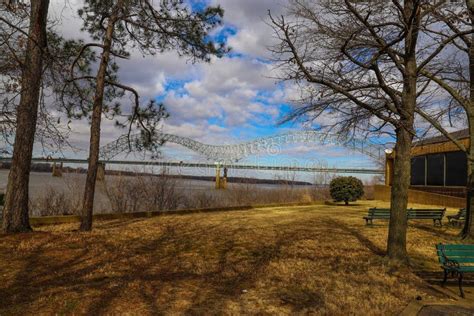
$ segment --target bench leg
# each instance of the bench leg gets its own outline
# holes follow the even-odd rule
[[[442,286],[444,287],[446,283],[448,275],[448,271],[446,269],[442,270],[444,271],[444,277],[442,282]]]
[[[459,274],[459,287],[462,299],[463,298],[465,297],[464,292],[462,286],[463,274],[461,271]]]

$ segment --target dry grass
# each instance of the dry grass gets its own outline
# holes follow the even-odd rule
[[[80,182],[76,181],[75,177],[64,178],[62,190],[57,190],[52,186],[46,184],[40,195],[30,201],[30,216],[47,216],[70,215],[79,214],[82,200],[81,199],[83,195],[83,189]]]
[[[367,315],[397,314],[416,296],[427,298],[438,295],[410,270],[399,270],[388,267],[383,257],[388,223],[382,221],[371,227],[366,227],[361,217],[369,206],[387,206],[380,202],[370,201],[347,207],[321,205],[317,206],[266,208],[257,210],[171,216],[123,221],[98,222],[93,233],[73,232],[74,226],[68,225],[39,228],[36,233],[0,237],[0,315],[47,314],[127,314],[136,315],[159,314],[276,314],[309,313],[332,315],[360,314]],[[415,269],[437,270],[434,243],[456,240],[456,229],[434,228],[431,223],[416,223],[410,226],[408,237],[410,255]]]

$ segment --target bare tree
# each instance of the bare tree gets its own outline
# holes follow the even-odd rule
[[[466,206],[467,212],[466,221],[462,233],[462,238],[474,238],[474,222],[473,218],[474,202],[473,194],[474,190],[474,1],[466,0],[465,4],[459,3],[450,4],[447,0],[434,4],[427,4],[434,27],[426,27],[424,31],[430,36],[431,41],[437,42],[437,51],[445,50],[445,54],[437,54],[427,61],[425,66],[420,73],[427,78],[435,85],[434,89],[441,89],[447,95],[442,107],[420,106],[416,109],[417,114],[459,148],[466,153],[468,165]],[[449,133],[447,126],[452,126],[454,121],[467,122],[470,138],[469,145],[466,145]]]
[[[424,1],[413,0],[407,1],[320,1],[292,0],[286,15],[279,18],[269,15],[279,43],[272,48],[282,79],[292,81],[299,85],[301,93],[298,105],[288,119],[301,119],[312,122],[322,116],[326,121],[315,125],[319,128],[336,131],[348,137],[358,134],[386,136],[392,134],[396,137],[394,173],[387,253],[390,261],[407,262],[406,242],[408,189],[410,184],[410,164],[412,141],[416,135],[415,117],[420,100],[431,81],[421,76],[421,71],[443,48],[433,48],[420,42],[420,31],[432,23],[429,17],[432,10],[425,7]],[[454,38],[446,38],[436,47],[441,47]]]
[[[99,42],[85,44],[84,48],[97,48],[102,52],[96,77],[88,76],[77,77],[73,75],[68,82],[72,83],[81,80],[93,81],[96,85],[91,112],[91,129],[89,155],[89,164],[84,195],[81,230],[87,231],[92,229],[92,214],[99,155],[101,117],[104,110],[104,92],[107,86],[133,95],[132,109],[125,122],[119,123],[121,127],[128,126],[128,136],[134,127],[140,129],[144,146],[151,147],[155,145],[154,136],[158,122],[166,115],[163,106],[150,103],[144,107],[140,105],[139,93],[134,89],[118,82],[116,77],[111,75],[115,65],[110,61],[115,58],[126,58],[129,54],[126,49],[138,49],[144,54],[152,54],[169,50],[175,50],[181,55],[189,56],[194,61],[200,60],[209,61],[211,55],[222,55],[225,51],[224,47],[217,47],[208,37],[209,31],[221,22],[223,11],[218,7],[210,7],[198,12],[193,11],[180,0],[160,1],[155,5],[152,1],[144,0],[113,0],[103,1],[87,0],[84,7],[78,11],[84,22],[84,29],[90,33],[93,39]],[[72,74],[80,59],[82,54],[78,55],[77,62],[73,63]],[[120,112],[118,105],[115,112]]]

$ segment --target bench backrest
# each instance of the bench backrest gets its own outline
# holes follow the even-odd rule
[[[436,247],[439,261],[443,266],[446,262],[446,258],[450,260],[454,260],[461,266],[466,265],[470,265],[474,264],[474,244],[469,245],[467,244],[437,244]]]
[[[442,219],[445,213],[446,209],[409,209],[407,213],[408,218],[411,219],[419,219],[430,218]]]
[[[445,213],[446,209],[408,209],[407,212],[407,218],[412,219],[418,219],[429,218],[442,219]],[[390,209],[386,208],[370,208],[368,211],[368,217],[377,218],[390,218]]]
[[[380,208],[370,208],[368,211],[368,217],[375,218],[385,219],[389,219],[390,217],[390,209]]]

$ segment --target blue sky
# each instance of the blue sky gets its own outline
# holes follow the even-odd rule
[[[282,13],[284,0],[210,0],[206,1],[188,0],[194,10],[199,11],[210,5],[220,5],[224,10],[224,25],[215,30],[210,36],[214,41],[223,42],[232,48],[231,53],[219,59],[214,57],[210,63],[198,63],[194,64],[172,52],[143,57],[140,53],[132,53],[130,60],[120,62],[119,76],[121,81],[136,88],[140,94],[142,100],[154,99],[165,104],[171,117],[162,125],[164,132],[192,138],[203,143],[216,144],[236,143],[304,128],[297,123],[277,124],[291,109],[291,100],[297,98],[299,92],[293,84],[276,81],[277,71],[271,62],[268,47],[273,44],[272,30],[266,23],[268,10],[275,14]],[[350,152],[343,148],[318,144],[297,144],[283,147],[278,154],[249,157],[241,163],[256,163],[278,165],[298,164],[303,165],[321,164],[333,167],[364,167],[371,168],[375,166],[372,160],[361,154]],[[85,38],[86,34],[78,33],[81,23],[76,14],[74,6],[65,7],[60,0],[53,0],[54,12],[62,17],[62,31],[67,36]],[[73,122],[72,127],[71,140],[80,149],[73,155],[85,157],[87,153],[87,144],[89,137],[88,125],[83,122]],[[203,158],[177,145],[167,144],[162,148],[163,160],[183,160],[204,161]],[[117,138],[122,132],[114,127],[112,121],[104,120],[102,130],[102,145]]]
[[[214,143],[235,143],[303,128],[296,123],[287,123],[280,125],[279,123],[291,110],[290,100],[292,91],[290,87],[270,78],[273,70],[267,49],[268,40],[271,36],[271,30],[264,22],[267,10],[256,12],[249,2],[243,1],[239,11],[253,10],[251,19],[230,11],[236,7],[228,7],[230,1],[220,1],[225,11],[224,25],[213,33],[212,39],[217,42],[223,42],[232,48],[232,52],[221,60],[215,60],[209,65],[198,65],[199,70],[188,77],[180,78],[169,76],[164,83],[162,92],[157,96],[157,100],[166,104],[172,99],[169,107],[172,124],[182,119],[182,113],[171,105],[173,103],[197,101],[207,102],[212,109],[215,105],[216,110],[209,113],[203,119],[204,125],[221,128],[219,135],[206,135],[197,139],[203,142]],[[346,167],[350,166],[373,167],[373,162],[363,155],[348,152],[344,148],[311,144],[296,144],[292,146],[285,146],[278,155],[260,155],[256,161],[254,157],[249,157],[245,161],[262,162],[270,164],[307,164],[314,160],[327,161],[327,165]],[[213,73],[212,70],[238,63],[240,67],[228,72],[223,72],[223,80],[235,79],[236,87],[233,91],[212,86],[212,81],[209,77],[221,75]],[[236,107],[246,112],[246,120],[235,123],[235,116],[241,115],[240,111],[230,111],[219,104],[227,99]],[[253,106],[247,107],[235,100],[233,92],[246,89],[251,95],[240,100]],[[194,10],[203,10],[208,4],[216,4],[209,1],[190,1]],[[256,78],[247,79],[241,73],[252,67],[260,68],[255,74]],[[209,97],[199,98],[195,87],[202,88]],[[173,151],[168,151],[170,159],[173,155],[179,156],[179,148],[173,145]],[[281,9],[274,1],[268,9],[277,10]],[[197,123],[198,119],[183,119],[190,124]],[[193,160],[192,152],[186,155]],[[185,109],[192,111],[192,105]],[[256,37],[255,41],[249,40]]]

